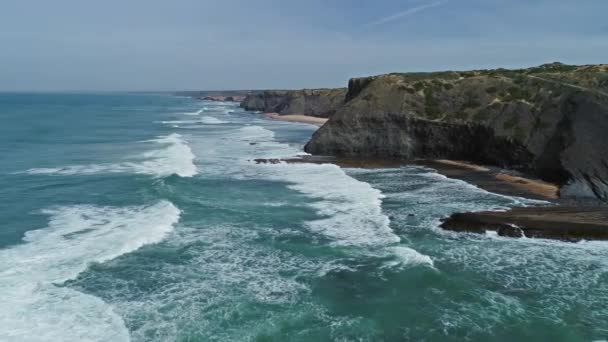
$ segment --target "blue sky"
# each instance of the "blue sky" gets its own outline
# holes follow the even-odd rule
[[[149,90],[298,88],[345,86],[350,77],[393,72],[528,66],[554,61],[570,63],[608,63],[608,0],[381,0],[367,1],[323,0],[290,1],[286,0],[110,0],[98,1],[76,0],[3,0],[0,4],[0,90]]]

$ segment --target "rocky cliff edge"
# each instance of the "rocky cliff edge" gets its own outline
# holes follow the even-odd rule
[[[344,105],[347,88],[338,88],[336,89],[312,89],[281,91],[264,91],[260,93],[248,95],[241,103],[241,107],[247,110],[254,111],[259,111],[269,113],[277,113],[282,115],[291,114],[300,114],[324,118],[328,118],[338,111]]]
[[[305,148],[307,152],[315,154],[357,157],[380,157],[404,159],[429,158],[441,158],[456,159],[520,170],[561,186],[560,194],[564,197],[595,197],[608,201],[608,65],[575,66],[553,63],[529,69],[511,70],[502,69],[453,72],[389,74],[350,80],[344,103],[323,127],[317,131]]]

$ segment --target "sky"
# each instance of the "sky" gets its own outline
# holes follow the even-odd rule
[[[574,64],[608,63],[608,0],[227,0],[0,0],[0,91],[144,91],[313,88],[346,86],[349,78],[393,72],[455,70],[503,67],[526,67],[556,61]]]

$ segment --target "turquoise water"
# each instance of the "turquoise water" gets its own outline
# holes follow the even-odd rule
[[[421,167],[380,170],[341,169],[332,165],[256,165],[251,159],[296,156],[316,127],[310,125],[269,121],[229,103],[214,103],[161,95],[119,94],[0,94],[0,163],[1,219],[0,234],[0,341],[515,341],[587,341],[608,339],[608,244],[585,242],[574,244],[540,240],[522,240],[444,232],[437,228],[440,218],[457,211],[505,208],[533,203],[528,200],[491,194]]]

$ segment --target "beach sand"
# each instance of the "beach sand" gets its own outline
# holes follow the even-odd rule
[[[478,165],[462,161],[446,160],[434,160],[423,162],[440,173],[449,177],[461,179],[485,189],[489,191],[510,195],[550,200],[558,199],[559,195],[559,187],[555,184],[548,183],[541,180],[529,178],[522,176],[508,174],[498,169]]]
[[[329,120],[326,118],[322,118],[310,116],[299,114],[281,115],[277,113],[265,113],[265,116],[270,119],[276,120],[305,123],[312,124],[319,126],[321,126]]]
[[[555,199],[559,198],[559,188],[557,185],[534,179],[530,179],[522,177],[514,176],[502,173],[499,173],[495,175],[496,180],[507,182],[515,186],[550,199]]]

